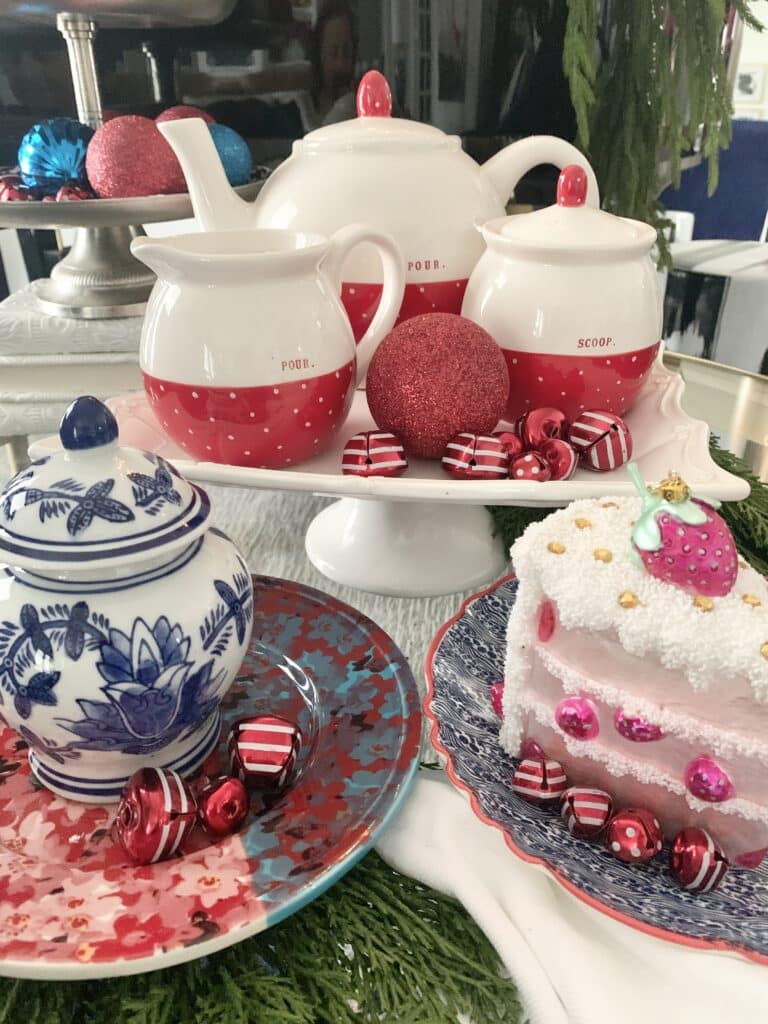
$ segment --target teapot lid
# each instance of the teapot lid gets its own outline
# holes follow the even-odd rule
[[[455,137],[447,135],[436,127],[412,120],[392,117],[392,94],[387,80],[378,70],[370,70],[362,77],[357,90],[357,117],[321,127],[310,132],[294,145],[304,149],[332,148],[345,150],[383,144],[387,146],[401,144],[417,148],[455,147],[460,144]]]
[[[489,242],[494,235],[531,249],[546,250],[582,251],[589,250],[612,252],[640,250],[650,251],[656,237],[655,229],[643,222],[621,217],[586,205],[588,180],[584,170],[578,163],[565,166],[559,177],[556,204],[532,213],[504,217],[489,222],[483,227]]]
[[[59,434],[63,450],[37,460],[13,477],[0,493],[0,559],[22,568],[55,569],[77,569],[87,563],[117,563],[142,559],[155,550],[183,547],[205,530],[211,507],[205,492],[181,477],[176,469],[157,455],[118,445],[118,424],[112,412],[98,399],[84,395],[73,402],[62,417]]]

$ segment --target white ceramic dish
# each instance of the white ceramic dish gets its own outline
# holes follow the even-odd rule
[[[624,468],[602,475],[579,469],[569,481],[459,481],[446,476],[439,463],[413,459],[403,478],[365,478],[341,474],[341,456],[345,440],[357,432],[374,428],[363,392],[356,393],[350,415],[332,449],[294,468],[264,470],[193,461],[167,439],[151,413],[143,393],[122,396],[109,403],[117,417],[125,443],[153,451],[171,460],[185,476],[195,481],[261,489],[300,491],[343,498],[322,511],[310,525],[305,542],[310,559],[328,578],[360,589],[402,596],[426,596],[468,589],[502,574],[508,558],[490,530],[486,505],[557,507],[579,498],[636,493]],[[695,491],[719,500],[741,500],[750,492],[747,483],[717,467],[708,451],[709,428],[704,422],[691,419],[680,406],[684,379],[666,369],[659,358],[635,406],[626,418],[633,436],[635,460],[647,481],[659,479],[675,468]],[[33,444],[32,455],[48,454],[59,442],[52,438]]]

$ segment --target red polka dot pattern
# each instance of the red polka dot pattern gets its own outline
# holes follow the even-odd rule
[[[197,460],[260,468],[289,468],[323,451],[347,417],[354,393],[354,362],[350,361],[337,370],[311,378],[258,387],[210,387],[177,383],[144,374],[144,383],[150,404],[163,429],[186,452]]]
[[[621,415],[632,406],[654,362],[658,348],[657,344],[647,348],[611,356],[559,355],[502,349],[508,366],[510,382],[510,393],[505,419],[513,422],[530,410],[545,406],[552,406],[562,411],[570,421],[582,411],[596,408]]]
[[[420,314],[438,312],[460,314],[467,282],[465,278],[445,281],[436,281],[406,284],[400,311],[396,324]],[[351,323],[356,342],[360,340],[367,329],[379,305],[382,289],[381,284],[359,283],[343,283],[341,297]]]

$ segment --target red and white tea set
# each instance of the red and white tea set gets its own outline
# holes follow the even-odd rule
[[[660,339],[661,307],[651,253],[655,235],[650,226],[601,212],[595,175],[582,154],[563,139],[541,136],[515,142],[480,167],[462,150],[460,140],[421,123],[391,117],[391,96],[384,76],[372,70],[360,82],[357,119],[319,129],[294,144],[292,155],[271,175],[254,204],[245,204],[229,186],[205,124],[199,119],[174,120],[159,127],[182,163],[201,234],[133,240],[132,251],[159,275],[144,319],[140,361],[149,401],[165,432],[195,460],[247,467],[289,468],[327,449],[347,415],[353,395],[379,342],[397,322],[419,313],[460,313],[484,327],[503,350],[510,373],[509,420],[539,406],[554,406],[572,417],[580,410],[601,409],[620,415],[630,408],[653,363]],[[539,164],[563,167],[556,205],[537,213],[504,217],[505,204],[522,174]]]

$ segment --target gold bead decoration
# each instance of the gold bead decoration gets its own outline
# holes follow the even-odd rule
[[[761,646],[760,651],[761,654],[764,659],[768,660],[768,641]]]
[[[743,594],[742,597],[742,602],[751,607],[757,607],[761,606],[762,602],[757,596],[750,594]]]
[[[607,549],[599,548],[593,551],[593,553],[595,560],[606,563],[611,562],[613,557],[611,551]]]
[[[749,567],[747,563],[743,560],[739,559],[738,564],[740,569],[745,570]]]
[[[580,530],[588,529],[592,527],[592,524],[590,520],[585,518],[576,518],[574,521],[576,527]]]
[[[641,604],[640,600],[635,593],[629,591],[625,591],[620,593],[618,600],[619,605],[623,608],[628,609],[636,607]]]
[[[647,488],[651,493],[661,497],[666,501],[674,503],[678,503],[687,500],[690,495],[690,490],[687,485],[676,472],[670,472],[657,486]]]
[[[551,541],[547,546],[548,551],[554,554],[558,555],[563,554],[566,550],[565,546],[561,543],[557,541]]]
[[[617,503],[611,502],[606,502],[601,505],[602,508],[617,508],[619,507]]]
[[[714,602],[712,598],[704,595],[697,595],[693,600],[694,607],[703,612],[711,612],[714,608]]]

